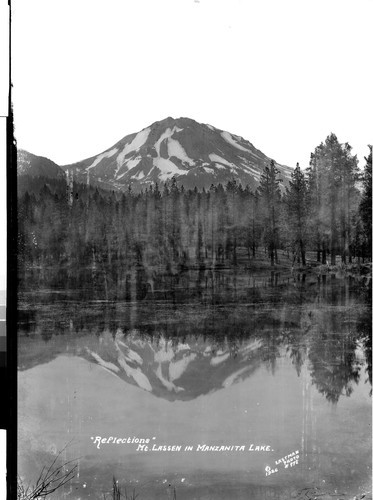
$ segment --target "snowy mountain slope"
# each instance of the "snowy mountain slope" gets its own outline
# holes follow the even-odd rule
[[[98,155],[62,168],[73,172],[77,181],[115,188],[120,190],[127,189],[129,185],[137,191],[157,182],[161,184],[175,176],[178,182],[188,188],[208,188],[212,184],[225,183],[233,179],[253,188],[257,187],[262,172],[265,166],[269,164],[270,159],[245,139],[209,125],[199,123],[189,118],[174,119],[170,117],[155,123],[139,132],[127,136],[111,147]],[[283,165],[276,164],[285,183],[290,177],[292,169]]]

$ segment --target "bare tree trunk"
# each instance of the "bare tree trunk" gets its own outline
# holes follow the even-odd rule
[[[301,238],[300,243],[300,251],[302,263],[303,266],[306,266],[305,252],[304,247],[303,241]]]
[[[325,243],[323,240],[322,245],[322,264],[326,264],[326,250]]]

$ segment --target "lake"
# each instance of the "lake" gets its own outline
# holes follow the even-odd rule
[[[130,496],[134,490],[139,500],[176,498],[181,499],[348,499],[360,495],[371,497],[371,297],[368,278],[336,275],[292,274],[288,272],[254,272],[223,270],[186,270],[180,273],[156,275],[144,281],[141,269],[129,277],[125,295],[89,286],[68,291],[62,288],[25,290],[19,292],[18,357],[19,473],[26,483],[35,481],[39,472],[62,450],[61,459],[78,464],[76,477],[57,492],[55,498],[98,499],[109,498],[113,475]]]

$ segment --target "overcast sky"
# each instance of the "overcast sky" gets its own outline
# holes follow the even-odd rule
[[[88,0],[13,0],[12,71],[15,132],[18,146],[62,164],[78,161],[107,149],[121,138],[168,116],[186,116],[242,136],[278,162],[293,166],[299,161],[304,169],[308,164],[310,152],[333,131],[341,142],[349,141],[364,166],[363,156],[368,154],[367,144],[373,142],[372,55],[371,25],[373,17],[373,0],[365,0]]]

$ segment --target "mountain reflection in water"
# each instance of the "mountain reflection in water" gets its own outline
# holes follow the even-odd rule
[[[178,499],[204,493],[204,498],[248,498],[246,486],[251,485],[252,498],[265,498],[269,490],[282,492],[277,498],[283,498],[285,483],[297,487],[326,485],[330,488],[361,488],[368,483],[370,446],[367,425],[370,413],[371,373],[371,352],[370,289],[362,279],[273,273],[269,276],[205,271],[189,271],[177,276],[156,276],[150,287],[143,283],[141,273],[134,274],[128,297],[107,300],[95,287],[71,291],[61,289],[24,292],[19,296],[19,404],[24,454],[21,465],[29,474],[36,451],[41,462],[48,445],[36,445],[34,439],[41,424],[36,422],[41,408],[56,424],[42,422],[50,440],[59,448],[66,444],[66,436],[86,441],[73,451],[83,456],[80,469],[95,487],[109,480],[113,470],[120,477],[124,470],[131,484],[145,484],[149,477],[183,474],[191,481],[187,493],[179,491]],[[157,436],[157,443],[163,435],[163,444],[188,444],[191,439],[212,444],[242,444],[238,441],[268,443],[276,450],[276,458],[300,448],[302,455],[302,466],[292,472],[291,481],[279,475],[266,479],[262,472],[269,460],[265,456],[245,458],[232,456],[229,461],[217,454],[202,458],[182,453],[173,459],[119,451],[94,455],[90,447],[89,436],[104,429],[110,434],[119,432]],[[163,498],[154,485],[143,489],[140,498]],[[229,475],[225,486],[218,493],[212,483],[219,484],[224,470]],[[66,419],[73,421],[64,434],[59,428]],[[86,498],[78,479],[76,497]],[[89,489],[92,498],[100,498],[96,491]],[[80,393],[78,407],[71,401]],[[126,392],[119,396],[120,387]]]
[[[150,298],[132,302],[118,302],[101,300],[81,301],[80,296],[87,294],[85,290],[71,296],[61,292],[44,291],[25,295],[26,302],[20,301],[19,332],[22,340],[19,347],[19,369],[25,369],[54,358],[67,347],[69,352],[101,365],[126,381],[167,399],[189,399],[229,385],[247,377],[263,364],[275,375],[277,359],[287,352],[299,376],[303,363],[307,360],[313,383],[329,401],[337,402],[341,394],[350,395],[355,384],[368,378],[371,384],[371,329],[369,299],[369,289],[361,288],[360,282],[321,277],[300,276],[296,279],[274,277],[262,279],[239,276],[216,279],[214,293],[211,292],[211,273],[206,273],[206,279],[202,281],[200,272],[195,286],[190,288],[194,291],[204,282],[203,301],[199,303],[178,291],[180,300],[172,302]]]

